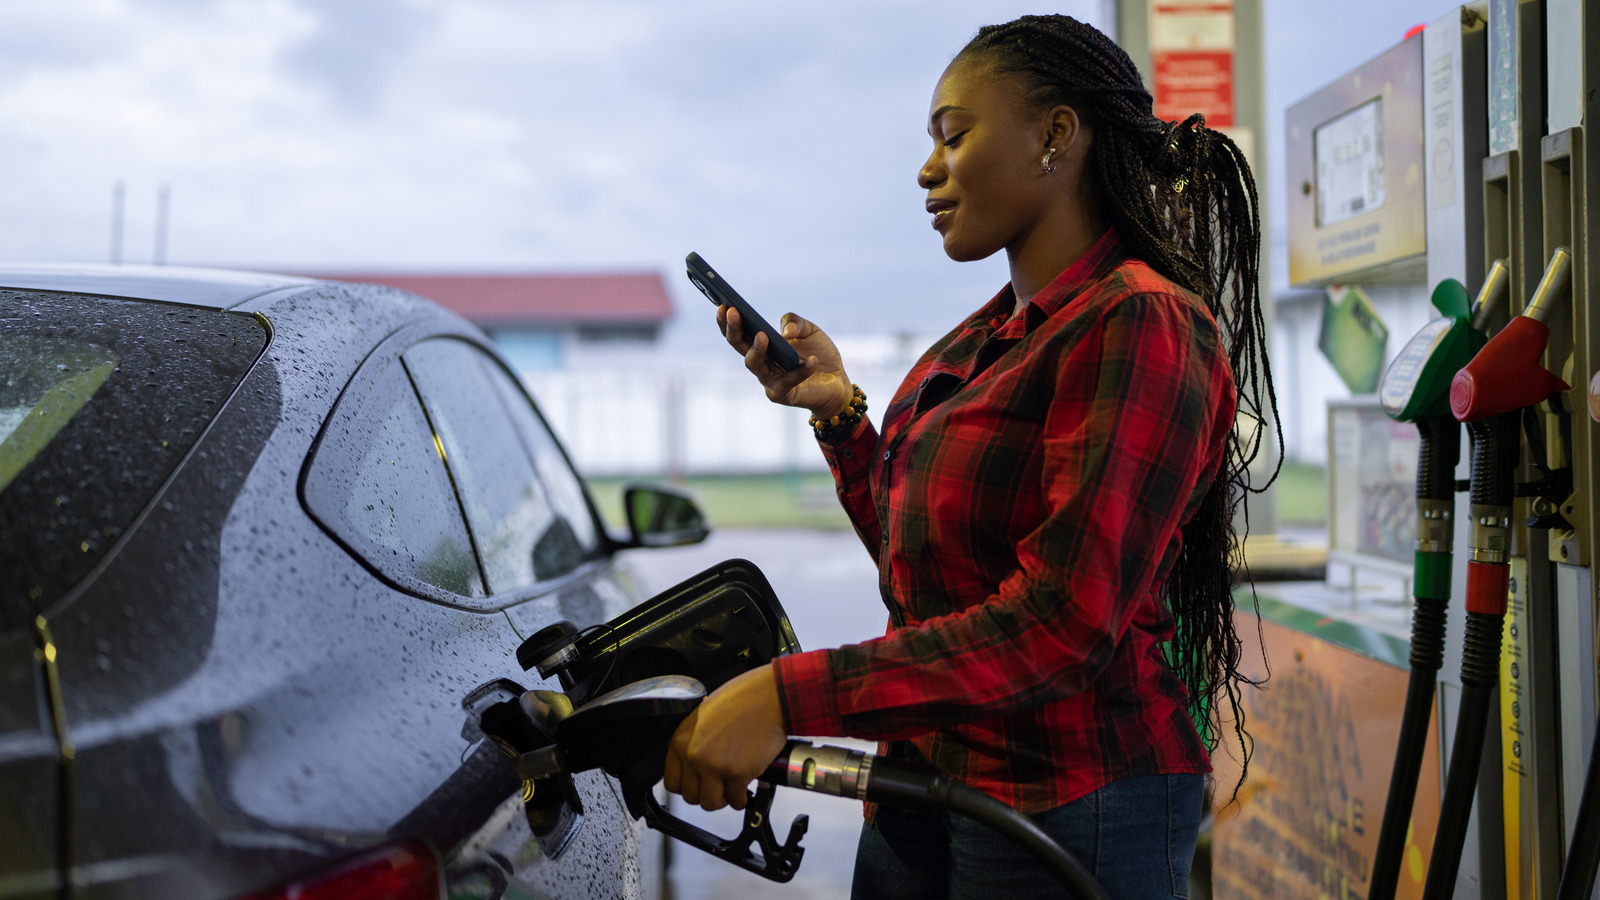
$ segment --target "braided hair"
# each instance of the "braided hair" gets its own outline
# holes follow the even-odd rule
[[[1153,101],[1129,55],[1101,32],[1066,15],[1029,16],[983,28],[956,57],[987,66],[992,73],[1019,77],[1028,103],[1041,109],[1063,104],[1073,108],[1094,133],[1085,173],[1095,186],[1102,208],[1134,255],[1162,275],[1200,297],[1218,323],[1235,380],[1239,413],[1252,427],[1230,429],[1223,459],[1195,515],[1182,529],[1182,550],[1162,588],[1178,625],[1168,658],[1190,693],[1192,717],[1207,747],[1215,748],[1224,721],[1230,720],[1248,761],[1252,743],[1245,732],[1240,683],[1258,683],[1239,671],[1242,644],[1235,630],[1232,586],[1247,577],[1234,518],[1246,494],[1264,492],[1281,469],[1283,444],[1266,348],[1258,279],[1260,228],[1257,197],[1250,166],[1233,140],[1207,127],[1198,113],[1174,124],[1153,116]],[[1279,456],[1270,478],[1259,487],[1252,485],[1249,467],[1261,452],[1268,419],[1277,427]]]

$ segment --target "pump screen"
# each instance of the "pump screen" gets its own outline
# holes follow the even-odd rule
[[[1382,101],[1379,97],[1319,126],[1314,132],[1316,215],[1318,228],[1325,227],[1381,208],[1385,200],[1385,169],[1384,165]]]

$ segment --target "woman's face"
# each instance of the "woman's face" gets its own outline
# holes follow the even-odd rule
[[[1017,76],[993,74],[979,61],[958,59],[947,68],[936,87],[930,107],[928,129],[934,148],[919,173],[918,183],[928,191],[927,206],[948,257],[960,261],[984,259],[1004,247],[1016,252],[1053,203],[1052,191],[1044,189],[1041,157],[1050,145],[1049,117],[1026,112],[1021,97],[1021,84]]]

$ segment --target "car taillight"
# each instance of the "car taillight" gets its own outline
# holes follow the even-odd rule
[[[238,900],[439,900],[444,893],[438,857],[429,845],[419,840],[406,840],[382,846],[343,861],[276,889],[243,897]]]

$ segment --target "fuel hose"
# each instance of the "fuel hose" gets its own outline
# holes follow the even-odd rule
[[[1472,537],[1467,576],[1467,617],[1461,674],[1462,692],[1439,820],[1422,900],[1444,900],[1453,896],[1476,786],[1489,714],[1497,696],[1498,670],[1509,575],[1509,544],[1514,465],[1520,448],[1519,411],[1511,411],[1469,423],[1472,446],[1471,493]]]
[[[1080,900],[1109,900],[1108,895],[1085,867],[1030,818],[998,800],[927,767],[849,749],[791,740],[763,775],[762,780],[777,785],[874,802],[901,809],[927,811],[946,810],[978,822],[1015,841],[1058,878],[1071,896]]]
[[[1452,561],[1454,471],[1459,458],[1459,423],[1451,416],[1422,418],[1416,423],[1421,437],[1417,486],[1419,528],[1414,567],[1414,604],[1408,684],[1399,739],[1370,880],[1369,900],[1392,900],[1395,894],[1426,743],[1438,672],[1443,664]]]

